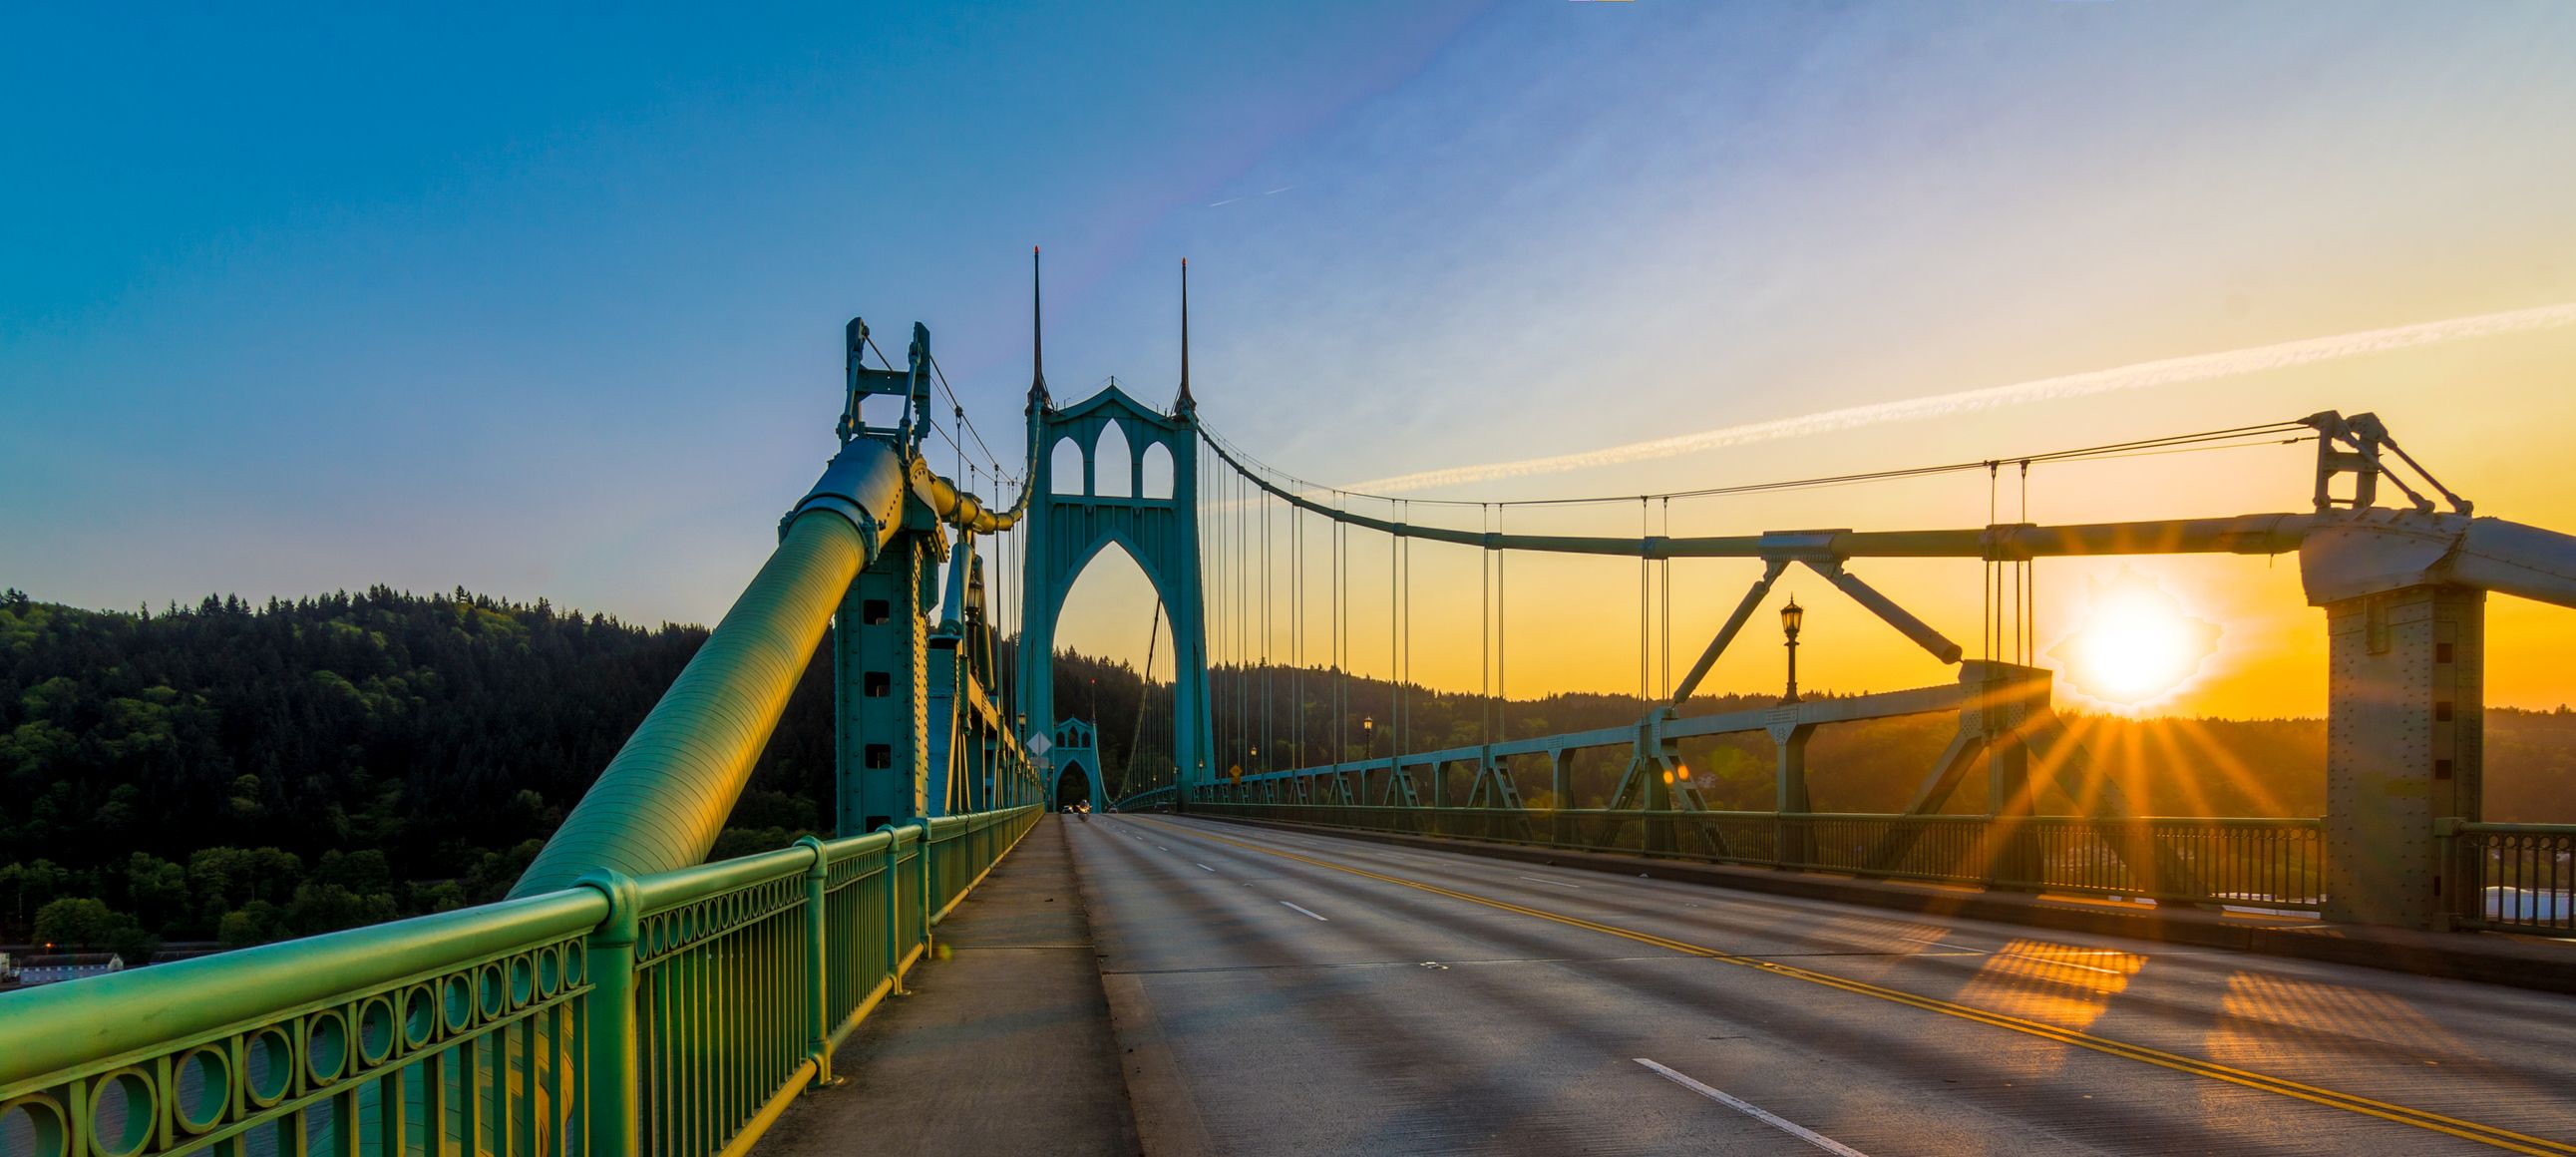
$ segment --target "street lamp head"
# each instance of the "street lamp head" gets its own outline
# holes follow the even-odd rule
[[[1802,625],[1804,609],[1796,603],[1793,594],[1780,611],[1780,620],[1785,635],[1793,639],[1799,634]]]
[[[1364,733],[1373,733],[1374,729],[1374,721],[1373,717],[1364,715],[1362,722],[1362,726]]]

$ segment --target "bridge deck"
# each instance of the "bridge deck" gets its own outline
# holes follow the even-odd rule
[[[1042,820],[938,930],[938,942],[954,955],[918,966],[907,980],[912,995],[889,1001],[843,1044],[833,1063],[847,1084],[806,1094],[756,1147],[764,1155],[888,1153],[1127,1155],[1139,1150],[1112,1038],[1090,927],[1068,855],[1062,816]]]
[[[2314,962],[1884,911],[1359,842],[1330,836],[1148,816],[1115,816],[1069,832],[1087,893],[1141,1134],[1149,1152],[1855,1153],[2486,1152],[2576,1152],[2576,998]]]

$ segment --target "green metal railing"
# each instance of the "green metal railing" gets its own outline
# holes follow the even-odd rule
[[[830,1054],[923,955],[933,926],[1035,824],[1043,809],[1030,806],[927,821],[639,878],[601,872],[564,891],[0,995],[0,1156],[131,1157],[147,1154],[727,1154],[745,1151],[797,1092],[829,1074]]]
[[[2477,823],[2444,821],[2438,832],[2449,848],[2446,878],[2459,884],[2446,890],[2452,923],[2457,927],[2529,932],[2558,936],[2576,935],[2576,825]]]
[[[1196,802],[1189,805],[1193,813],[1590,851],[1614,851],[1704,862],[1836,872],[1858,876],[1963,883],[2027,890],[2312,909],[2322,900],[2322,823],[2314,819],[1990,817],[1574,809],[1449,808]]]

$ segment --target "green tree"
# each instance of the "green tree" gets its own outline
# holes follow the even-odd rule
[[[253,899],[239,909],[223,913],[217,924],[217,939],[224,947],[239,947],[263,943],[284,935],[281,913],[277,907],[265,900]]]
[[[66,897],[47,904],[36,914],[34,932],[37,941],[60,949],[81,948],[113,951],[124,954],[129,964],[141,964],[148,956],[151,942],[134,918],[118,912],[100,900],[84,897]]]
[[[144,927],[168,930],[192,921],[189,886],[186,869],[177,864],[138,850],[130,855],[124,874],[124,888],[127,905]]]

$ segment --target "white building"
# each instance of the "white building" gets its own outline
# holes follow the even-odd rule
[[[70,980],[122,971],[125,965],[120,955],[112,953],[71,953],[27,956],[18,966],[19,979],[28,986]]]

